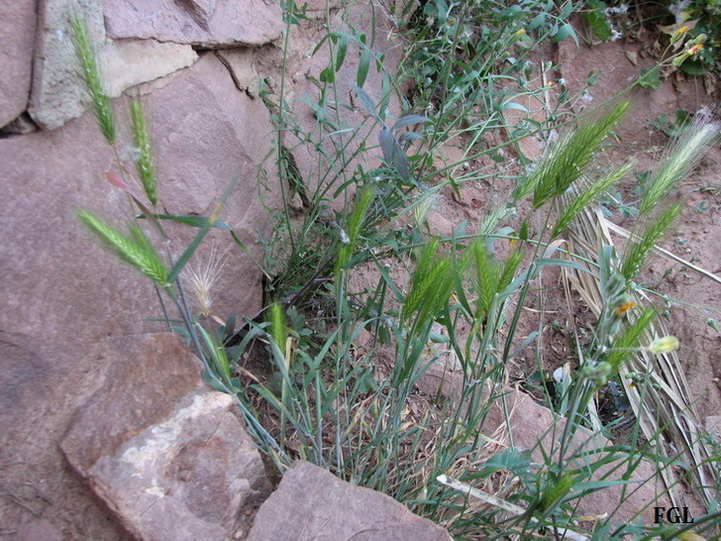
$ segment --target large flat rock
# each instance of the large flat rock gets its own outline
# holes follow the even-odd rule
[[[0,82],[0,128],[6,125],[18,117],[27,107],[31,83],[33,50],[36,21],[36,9],[34,0],[14,0],[2,3],[2,15],[0,19],[0,62],[3,72]]]
[[[260,508],[248,537],[248,541],[299,541],[327,539],[337,541],[361,540],[366,541],[450,541],[451,537],[443,528],[428,520],[411,513],[406,507],[387,495],[365,488],[352,485],[339,479],[326,470],[304,461],[296,461],[284,475],[278,488]]]
[[[126,529],[138,539],[152,540],[202,539],[224,541],[234,536],[244,516],[271,491],[259,452],[242,427],[234,399],[228,395],[209,390],[200,382],[199,371],[192,357],[172,334],[130,336],[106,341],[100,352],[111,365],[102,387],[80,406],[60,446],[73,468],[87,480],[95,492],[116,515]]]
[[[280,4],[273,0],[104,0],[106,26],[110,37],[117,39],[153,39],[158,41],[191,44],[204,47],[258,46],[280,38],[284,26]]]

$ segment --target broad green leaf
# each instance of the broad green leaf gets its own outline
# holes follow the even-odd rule
[[[534,18],[528,26],[528,31],[532,31],[544,25],[546,21],[546,13],[542,12],[535,16]]]
[[[584,18],[586,23],[595,36],[602,41],[606,41],[610,39],[612,35],[612,30],[610,25],[605,16],[604,10],[606,9],[606,5],[601,0],[587,0],[586,4],[589,9],[585,14]]]
[[[563,5],[560,10],[559,17],[563,19],[567,19],[573,12],[573,4],[571,0],[567,0]]]
[[[571,37],[574,41],[578,46],[578,39],[574,29],[570,23],[566,23],[561,26],[558,29],[551,38],[551,43],[557,43]]]
[[[368,114],[372,116],[380,122],[381,120],[376,111],[376,107],[371,97],[359,86],[354,86],[353,89],[356,94],[360,100],[361,104]]]
[[[333,83],[335,80],[335,70],[331,67],[327,67],[322,70],[319,77],[320,81],[327,83]]]
[[[651,90],[655,90],[661,86],[662,82],[660,76],[660,71],[657,65],[641,70],[637,82],[638,85],[645,89]]]
[[[335,67],[336,71],[340,70],[346,57],[348,44],[347,37],[343,36],[340,41],[336,58]]]
[[[506,102],[502,107],[503,110],[518,110],[527,113],[529,112],[527,108],[517,103],[513,102]]]

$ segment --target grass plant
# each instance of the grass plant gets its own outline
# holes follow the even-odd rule
[[[295,459],[309,460],[354,483],[386,493],[446,527],[456,539],[563,538],[575,539],[671,536],[669,526],[617,521],[614,508],[583,518],[579,509],[597,492],[623,487],[619,506],[641,485],[656,478],[638,478],[645,461],[668,473],[676,463],[659,450],[669,429],[667,419],[651,425],[642,412],[670,401],[693,425],[690,397],[659,393],[649,377],[630,392],[629,367],[672,353],[673,339],[655,330],[657,310],[641,304],[634,281],[651,251],[682,209],[667,197],[718,133],[706,126],[684,137],[650,183],[641,207],[645,226],[620,257],[607,238],[582,238],[578,228],[594,213],[595,201],[633,169],[630,163],[604,175],[595,160],[629,106],[623,101],[572,126],[562,104],[546,111],[549,121],[522,131],[503,144],[490,143],[491,136],[519,129],[506,123],[502,111],[519,106],[513,98],[532,93],[525,56],[534,44],[576,37],[568,22],[573,5],[533,1],[508,6],[491,2],[448,3],[440,0],[424,3],[414,16],[401,9],[391,14],[411,42],[397,74],[389,73],[376,34],[336,28],[329,9],[323,21],[313,21],[294,1],[284,2],[286,63],[289,36],[302,25],[319,25],[326,34],[315,50],[329,61],[317,78],[318,97],[307,101],[316,121],[313,130],[304,129],[288,101],[285,71],[280,85],[261,93],[276,127],[274,152],[265,159],[278,166],[283,203],[264,266],[268,303],[260,317],[245,318],[238,329],[234,315],[213,314],[212,303],[200,301],[196,312],[191,311],[182,284],[191,258],[211,228],[229,229],[219,218],[234,181],[208,217],[172,216],[154,212],[161,199],[152,164],[151,143],[140,103],[131,104],[132,134],[139,153],[136,183],[120,162],[114,183],[125,190],[140,215],[127,236],[85,210],[78,217],[118,257],[155,282],[180,315],[183,332],[205,367],[205,378],[212,386],[235,397],[250,431],[271,462],[281,472]],[[556,403],[562,405],[535,449],[520,449],[514,442],[508,366],[531,349],[540,359],[543,323],[536,332],[520,331],[532,294],[543,286],[543,272],[554,266],[569,274],[595,314],[591,339],[577,342],[577,355]],[[510,198],[478,217],[476,227],[459,228],[450,238],[434,237],[423,226],[431,203],[445,188],[459,196],[464,185],[489,178]],[[521,160],[499,173],[493,168],[456,175],[461,162],[438,167],[438,154],[445,144],[463,144],[463,161],[489,156],[497,159],[530,133],[548,137],[554,128],[565,132],[537,165]],[[635,402],[636,422],[633,444],[598,443],[595,429],[607,430],[596,411],[595,395],[611,381],[620,381]],[[115,145],[112,111],[103,95],[89,39],[76,19],[76,46],[100,128],[109,145]],[[673,439],[703,463],[688,483],[708,496],[719,489],[711,454],[697,451],[697,434]],[[166,239],[163,222],[169,220],[198,229],[194,239],[180,255],[153,247],[152,237]],[[418,391],[425,375],[441,366],[448,378],[431,397]],[[360,294],[352,288],[352,276],[362,264],[374,270],[375,282]],[[353,103],[338,81],[343,69],[354,69]],[[243,363],[260,351],[266,367],[252,374]],[[315,164],[302,171],[295,156],[309,150]],[[497,411],[504,421],[494,427],[508,444],[487,433]],[[361,125],[351,125],[347,110],[365,110]],[[403,280],[392,277],[390,261],[408,270]],[[381,89],[376,102],[365,88],[373,78]],[[288,203],[295,193],[304,210],[298,218]],[[710,506],[699,531],[715,528]],[[395,119],[387,111],[393,99],[401,110]],[[580,239],[585,250],[570,249],[568,239]],[[415,86],[410,95],[398,92],[408,80]],[[662,474],[670,489],[678,482],[673,475]],[[357,65],[348,64],[351,53],[358,55]]]

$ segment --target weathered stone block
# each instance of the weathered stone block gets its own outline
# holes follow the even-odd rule
[[[0,78],[0,129],[18,117],[27,107],[31,84],[33,49],[35,35],[36,17],[35,0],[13,0],[2,3],[2,15],[0,19],[0,66],[3,72]]]
[[[258,46],[280,38],[284,26],[280,4],[275,0],[232,0],[228,1],[208,0],[105,0],[105,20],[109,37],[117,39],[153,39],[158,41],[191,44],[203,47]]]
[[[154,540],[202,539],[223,541],[233,537],[246,511],[258,505],[271,489],[256,445],[242,428],[234,399],[228,395],[208,390],[200,381],[199,372],[191,356],[172,334],[130,336],[125,340],[136,340],[137,344],[107,342],[109,355],[113,363],[101,388],[81,406],[61,443],[62,450],[74,469],[85,477],[94,491],[116,515],[127,530],[139,539]]]
[[[352,540],[375,541],[450,541],[451,537],[443,528],[426,519],[413,514],[403,505],[386,495],[342,481],[323,468],[298,460],[285,474],[278,488],[260,508],[248,537],[248,541],[299,541],[324,539],[338,541]]]

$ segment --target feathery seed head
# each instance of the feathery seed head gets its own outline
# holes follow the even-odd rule
[[[190,282],[190,288],[200,314],[204,316],[210,316],[213,303],[212,290],[227,261],[227,253],[219,255],[215,242],[211,248],[208,258],[197,267],[188,265],[188,278]]]

